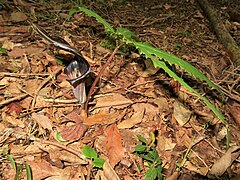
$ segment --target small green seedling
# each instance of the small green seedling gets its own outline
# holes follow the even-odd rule
[[[150,143],[146,142],[148,141],[140,135],[137,135],[137,137],[141,143],[137,145],[135,150],[135,154],[140,157],[145,161],[148,163],[148,169],[144,177],[145,180],[149,180],[162,179],[162,162],[157,152],[155,147],[153,146],[155,142],[155,138],[154,133],[150,133],[151,141]]]
[[[9,150],[7,146],[4,150],[4,155],[6,155],[6,156],[14,170],[15,170],[16,174],[15,172],[14,180],[18,180],[22,179],[23,175],[23,173],[22,173],[25,166],[27,176],[27,180],[32,180],[32,174],[30,166],[26,163],[21,164],[17,164],[12,156],[12,155],[9,154]]]
[[[0,54],[8,55],[7,54],[7,50],[3,48],[0,48]]]
[[[99,158],[96,151],[92,148],[89,146],[85,145],[82,150],[83,155],[87,158],[91,160],[94,167],[101,168],[102,168],[105,161],[103,158]]]

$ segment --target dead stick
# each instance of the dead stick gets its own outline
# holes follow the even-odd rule
[[[0,103],[0,108],[2,106],[10,103],[17,100],[20,100],[28,96],[28,94],[21,94],[21,95],[8,99],[1,102]]]
[[[116,47],[110,57],[109,57],[107,61],[101,69],[98,75],[95,79],[89,91],[86,101],[84,105],[84,109],[87,115],[88,105],[88,104],[90,97],[93,93],[95,87],[100,78],[103,73],[103,72],[106,68],[117,52],[121,45],[120,45]]]
[[[80,153],[80,152],[76,150],[61,144],[58,144],[60,143],[50,141],[37,138],[35,140],[43,144],[53,145],[54,146],[58,147],[75,155],[85,162],[87,161],[85,156]]]

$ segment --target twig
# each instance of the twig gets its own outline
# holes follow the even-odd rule
[[[88,104],[90,97],[93,93],[95,87],[101,76],[103,72],[106,68],[117,52],[121,45],[120,45],[116,47],[111,55],[108,59],[107,61],[101,69],[98,75],[95,79],[89,91],[86,101],[84,105],[84,109],[87,115],[88,105]]]
[[[80,159],[84,161],[84,163],[87,163],[86,160],[85,156],[81,154],[81,153],[76,150],[61,144],[58,144],[60,143],[50,141],[37,138],[34,140],[37,141],[43,144],[46,144],[55,146],[60,148],[73,154],[80,158]]]
[[[21,95],[8,99],[1,102],[0,103],[0,108],[2,106],[10,103],[17,100],[20,100],[28,96],[28,94],[21,94]]]
[[[49,74],[44,73],[46,74],[43,73],[14,73],[2,72],[1,71],[0,76],[8,76],[17,77],[22,76],[20,77],[34,76],[49,76]]]

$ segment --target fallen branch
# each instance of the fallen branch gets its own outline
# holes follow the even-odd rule
[[[20,100],[28,96],[28,94],[21,94],[21,95],[8,99],[1,102],[0,103],[0,107],[4,105],[8,104],[14,101]]]
[[[224,47],[230,51],[233,55],[233,58],[231,59],[235,65],[240,65],[240,49],[237,44],[228,31],[224,25],[224,24],[219,16],[219,12],[218,14],[213,7],[209,4],[207,0],[197,0],[201,8],[208,18],[217,36],[218,40],[222,43]]]

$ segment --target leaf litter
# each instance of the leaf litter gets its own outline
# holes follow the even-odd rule
[[[192,94],[166,76],[161,70],[154,68],[149,60],[133,54],[131,58],[120,55],[116,55],[106,70],[89,104],[88,118],[83,114],[80,104],[69,100],[73,99],[71,88],[62,70],[64,66],[54,50],[40,41],[38,36],[31,34],[25,21],[31,19],[24,13],[13,7],[9,16],[5,8],[3,12],[4,25],[0,25],[2,34],[0,46],[6,50],[8,54],[0,54],[0,87],[1,111],[0,134],[1,156],[5,157],[3,150],[7,147],[18,165],[26,162],[30,165],[34,179],[52,178],[61,179],[78,179],[82,178],[101,179],[143,179],[148,168],[141,158],[134,155],[136,146],[139,142],[137,135],[144,137],[147,141],[152,142],[149,134],[154,133],[156,140],[154,145],[162,161],[163,173],[164,178],[183,179],[187,176],[194,178],[224,176],[234,177],[239,171],[239,136],[239,100],[226,107],[219,103],[217,99],[211,99],[226,115],[231,125],[231,147],[227,150],[225,146],[226,130],[202,103]],[[198,23],[203,35],[208,30],[205,23],[199,19],[199,11],[194,3],[190,3],[191,8],[196,10],[195,18],[186,21],[180,18],[176,12],[187,7],[181,3],[178,7],[171,3],[158,2],[161,6],[156,6],[150,11],[156,20],[163,18],[156,10],[160,8],[170,16],[163,19],[161,28],[154,24],[155,28],[151,29],[145,16],[152,17],[144,11],[135,8],[140,2],[143,7],[145,1],[133,2],[134,6],[114,5],[114,10],[121,18],[126,20],[123,24],[130,27],[134,24],[135,29],[142,38],[158,47],[194,62],[199,62],[198,67],[211,67],[214,78],[223,87],[231,87],[232,97],[236,97],[237,92],[233,90],[238,88],[235,83],[229,84],[239,79],[239,69],[231,69],[222,73],[217,64],[211,63],[218,58],[225,59],[222,55],[223,50],[216,41],[212,33],[200,39],[192,28]],[[45,11],[51,14],[48,18],[41,16],[37,9],[28,11],[38,18],[38,23],[54,35],[60,35],[78,49],[83,51],[84,55],[92,65],[93,72],[97,74],[111,51],[102,44],[103,36],[98,32],[103,31],[97,23],[88,17],[78,13],[68,22],[64,22],[53,12],[60,7],[52,1],[47,5],[43,2],[35,2]],[[97,150],[98,156],[106,160],[103,169],[94,169],[89,162],[85,161],[81,151],[85,144]],[[10,179],[9,173],[15,174],[14,170],[6,160],[2,160],[1,178]],[[169,27],[169,19],[183,21],[179,23],[174,23],[173,27]],[[56,138],[58,131],[66,142],[58,142]],[[185,162],[178,173],[176,163]],[[202,85],[194,81],[192,83],[201,90]],[[133,22],[131,17],[136,18],[137,13],[140,19]],[[67,10],[72,4],[62,4]],[[212,48],[207,48],[210,42],[217,52]],[[61,30],[53,24],[61,24]],[[190,47],[193,42],[198,48]],[[191,147],[186,157],[186,150]],[[206,57],[212,61],[207,63]],[[147,3],[146,8],[152,7]],[[7,21],[12,25],[6,26]],[[146,29],[144,27],[142,23],[146,23]],[[54,20],[49,17],[58,17]],[[81,28],[78,24],[81,19]],[[27,4],[24,8],[30,8]],[[229,109],[230,115],[225,109]],[[161,41],[157,40],[160,35]],[[169,15],[170,10],[173,15]]]

